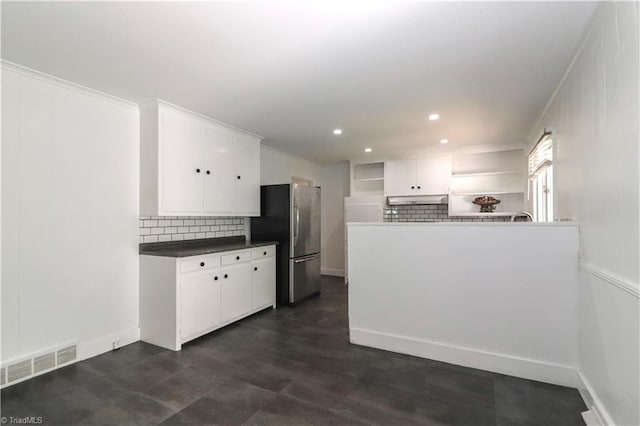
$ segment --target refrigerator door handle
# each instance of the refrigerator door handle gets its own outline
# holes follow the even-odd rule
[[[294,244],[292,245],[296,246],[298,241],[299,233],[300,215],[298,206],[294,204],[294,209],[295,213],[294,218],[295,216],[294,237]]]
[[[312,260],[319,258],[319,254],[315,254],[313,255],[307,256],[300,258],[294,259],[294,263],[300,263]]]

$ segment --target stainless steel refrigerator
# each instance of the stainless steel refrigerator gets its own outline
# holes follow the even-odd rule
[[[309,296],[320,293],[320,208],[321,204],[320,188],[296,184],[261,185],[261,217],[251,218],[251,238],[257,240],[278,241],[276,272],[277,303],[292,305]]]

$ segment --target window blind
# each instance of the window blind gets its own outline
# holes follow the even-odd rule
[[[528,171],[530,177],[534,175],[543,167],[552,164],[552,140],[551,135],[546,135],[539,141],[529,155],[528,160]]]

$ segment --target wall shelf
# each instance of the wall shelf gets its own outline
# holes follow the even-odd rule
[[[463,216],[482,217],[509,216],[524,209],[525,165],[525,158],[523,150],[510,150],[475,154],[466,154],[453,156],[449,201],[449,216]],[[493,196],[501,201],[495,206],[496,210],[490,213],[484,212],[479,212],[480,206],[473,204],[473,200],[479,196]]]
[[[483,172],[475,173],[456,173],[452,174],[452,177],[472,177],[481,176],[496,175],[515,174],[519,174],[523,172],[520,170],[508,170],[506,171]]]
[[[372,195],[384,195],[384,162],[375,162],[373,163],[351,163],[351,195],[363,195],[367,196]]]
[[[380,181],[384,181],[384,178],[380,177],[382,178],[368,178],[354,179],[354,181],[361,182],[369,182]]]
[[[515,194],[519,194],[523,192],[521,191],[482,191],[480,192],[456,193],[452,193],[449,195],[454,196],[474,196],[495,195]]]

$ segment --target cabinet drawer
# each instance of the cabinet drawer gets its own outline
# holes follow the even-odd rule
[[[251,253],[248,251],[237,251],[235,252],[231,252],[228,254],[222,255],[221,259],[222,261],[222,266],[231,265],[237,263],[250,261],[251,257]]]
[[[180,272],[190,272],[202,270],[206,270],[220,267],[220,255],[208,255],[204,256],[191,257],[181,260]]]
[[[265,247],[260,247],[252,250],[251,255],[251,259],[256,259],[274,256],[275,252],[275,246],[263,246]]]

